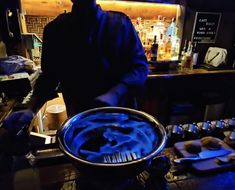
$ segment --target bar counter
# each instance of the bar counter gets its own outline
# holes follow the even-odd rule
[[[146,84],[145,91],[143,94],[142,101],[140,104],[140,108],[154,116],[164,125],[174,122],[170,118],[176,108],[177,109],[185,110],[190,109],[187,114],[189,115],[187,122],[191,123],[195,121],[201,121],[207,119],[213,119],[213,117],[205,116],[205,112],[206,106],[215,104],[224,103],[224,108],[222,112],[224,112],[217,117],[233,117],[234,111],[232,105],[234,105],[235,83],[235,70],[231,69],[227,70],[208,70],[200,68],[189,71],[172,70],[166,71],[150,71],[148,77]],[[181,113],[174,113],[179,115]],[[215,120],[216,116],[214,116]]]
[[[233,104],[229,105],[229,103],[234,103],[235,85],[235,69],[217,70],[207,70],[202,68],[198,68],[191,71],[182,71],[177,69],[164,71],[158,71],[150,70],[144,91],[141,95],[139,101],[139,109],[145,111],[159,119],[162,124],[166,125],[170,123],[170,118],[172,106],[177,103],[194,104],[192,110],[199,111],[195,109],[200,109],[201,113],[197,113],[194,118],[186,122],[193,122],[193,119],[200,121],[204,120],[204,113],[205,105],[210,104],[218,103],[224,101],[226,101],[227,106],[224,113],[223,117],[234,117],[234,112],[232,106]],[[7,102],[4,106],[0,106],[1,109],[0,122],[9,114],[17,103],[13,98],[12,100]],[[199,104],[196,107],[195,104]]]
[[[176,78],[180,77],[197,76],[204,76],[208,75],[212,76],[219,75],[230,75],[235,77],[235,71],[234,69],[226,70],[209,70],[211,71],[204,69],[194,69],[191,71],[182,71],[178,70],[160,71],[150,71],[149,76],[148,74],[148,79],[163,78]]]
[[[72,163],[68,162],[64,163],[53,163],[53,159],[51,159],[50,165],[39,166],[37,162],[34,166],[30,166],[29,161],[22,156],[14,156],[11,164],[6,162],[0,173],[0,188],[4,190],[62,190],[62,189],[69,190],[80,190],[79,186],[76,185],[77,180],[79,179],[80,175],[79,171],[74,167]],[[234,182],[235,172],[233,168],[226,171],[219,171],[207,174],[203,173],[197,174],[193,173],[187,169],[187,165],[183,166],[184,165],[178,166],[171,165],[169,172],[165,176],[166,181],[164,182],[166,186],[163,188],[152,186],[152,190],[209,190],[207,189],[219,190],[223,189],[230,190],[235,190],[235,180]],[[162,154],[165,154],[169,159],[176,156],[172,148],[167,148],[163,150]],[[157,182],[159,179],[156,175],[155,181]],[[143,188],[143,190],[151,190],[147,188]]]

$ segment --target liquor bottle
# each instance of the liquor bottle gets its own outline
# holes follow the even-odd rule
[[[160,39],[158,41],[158,52],[157,59],[161,61],[162,60],[164,59],[165,52],[165,48],[164,37],[162,33],[160,36]]]
[[[159,39],[161,38],[161,35],[165,35],[166,31],[165,21],[165,17],[161,16],[163,15],[158,15],[158,19],[155,25],[154,26],[153,31],[155,36],[156,35],[158,40]]]
[[[192,53],[193,45],[191,41],[188,41],[188,45],[186,54],[189,55],[193,54]]]
[[[172,46],[171,39],[171,35],[169,35],[166,42],[165,47],[165,57],[167,60],[171,60],[172,52]]]
[[[142,22],[142,18],[140,17],[139,16],[136,20],[136,30],[139,35],[140,35],[141,32],[143,28]]]
[[[186,53],[188,46],[187,47],[188,43],[188,40],[185,40],[184,46],[182,50],[185,54]]]
[[[157,61],[157,56],[158,48],[157,37],[158,36],[154,35],[154,39],[152,44],[151,47],[151,61]]]
[[[139,34],[139,37],[142,43],[145,42],[145,36],[144,31],[145,33],[144,28],[144,27],[142,23],[142,19],[143,18],[139,17],[136,19],[135,28],[136,29],[138,36]]]
[[[148,41],[147,43],[144,43],[144,47],[145,53],[146,56],[148,61],[152,60],[151,59],[151,45]]]
[[[180,61],[181,65],[182,66],[183,66],[185,58],[185,57],[187,50],[187,45],[188,41],[186,39],[183,47],[183,48],[181,52],[180,59],[181,63]]]
[[[170,37],[174,38],[176,34],[176,19],[177,18],[173,17],[169,26],[167,29],[166,35],[168,36],[172,36]]]
[[[180,44],[180,39],[177,37],[171,40],[172,42],[172,48],[171,52],[172,54],[172,58],[170,59],[174,60],[178,60],[179,58]]]
[[[198,56],[199,52],[198,51],[197,44],[196,41],[193,45],[192,52],[193,56],[192,54],[193,58],[191,59],[193,59],[192,61],[193,63],[194,68],[197,64]]]
[[[155,33],[154,30],[154,26],[150,26],[146,34],[146,40],[149,44],[150,42],[150,46],[153,42],[154,37]]]
[[[193,68],[192,60],[193,56],[191,55],[193,55],[192,52],[192,46],[193,48],[192,43],[190,40],[188,43],[187,53],[186,51],[183,67],[183,70],[192,70]]]

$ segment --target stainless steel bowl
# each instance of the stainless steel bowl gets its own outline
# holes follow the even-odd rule
[[[101,107],[88,110],[78,114],[67,120],[57,132],[57,140],[60,148],[73,162],[80,172],[81,172],[100,177],[124,177],[137,174],[141,172],[151,165],[152,160],[160,153],[165,146],[167,136],[164,127],[160,124],[156,118],[144,112],[122,107]],[[125,149],[129,153],[135,152],[135,156],[133,156],[129,159],[123,159],[123,154],[126,155]],[[105,157],[106,154],[106,159],[99,159]]]

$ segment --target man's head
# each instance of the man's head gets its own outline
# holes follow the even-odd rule
[[[84,13],[86,14],[90,12],[92,11],[90,10],[96,10],[97,5],[96,4],[96,0],[71,0],[73,4],[73,11],[75,12],[79,12],[79,14],[84,14]]]

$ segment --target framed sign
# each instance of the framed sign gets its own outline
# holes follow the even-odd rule
[[[221,17],[221,13],[202,12],[197,12],[195,18],[193,31],[192,36],[192,40],[193,42],[202,43],[215,43],[219,26]]]

